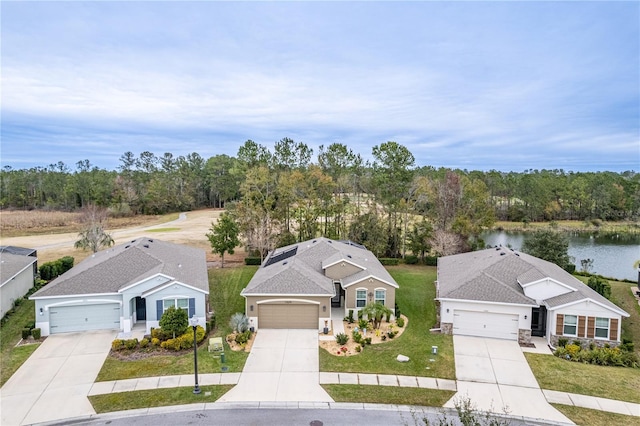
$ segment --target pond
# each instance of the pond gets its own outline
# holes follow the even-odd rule
[[[637,281],[639,272],[633,267],[634,262],[640,259],[640,235],[625,236],[613,235],[600,236],[582,233],[569,234],[569,244],[568,253],[571,258],[572,262],[576,264],[576,270],[581,270],[581,259],[593,259],[593,265],[589,272],[613,278]],[[493,246],[498,245],[508,246],[516,250],[520,250],[525,239],[529,234],[500,231],[492,231],[483,234],[482,237],[487,245]]]

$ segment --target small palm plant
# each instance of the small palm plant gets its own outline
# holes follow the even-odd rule
[[[240,333],[244,333],[249,327],[249,321],[245,314],[241,313],[234,313],[231,317],[229,324],[233,331]]]

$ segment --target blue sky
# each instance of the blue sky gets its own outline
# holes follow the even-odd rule
[[[307,143],[317,154],[319,145],[341,142],[370,160],[372,146],[392,140],[406,146],[415,155],[417,164],[483,170],[521,171],[529,169],[640,171],[640,3],[633,2],[89,2],[1,2],[2,129],[1,165],[16,168],[42,166],[61,161],[74,168],[77,161],[87,159],[100,168],[115,169],[124,151],[183,154],[196,152],[206,158],[218,154],[234,155],[247,138],[267,146],[284,137]]]

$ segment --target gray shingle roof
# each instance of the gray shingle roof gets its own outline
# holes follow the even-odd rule
[[[174,280],[199,289],[208,293],[208,281],[205,252],[199,249],[182,245],[165,242],[151,238],[143,237],[121,245],[98,252],[81,262],[73,268],[34,294],[31,298],[85,294],[115,293],[123,288],[159,273],[166,275]]]
[[[7,252],[0,252],[0,285],[3,285],[10,280],[20,272],[37,261],[36,257],[14,254]]]
[[[318,238],[274,250],[258,270],[250,282],[241,294],[245,296],[249,295],[284,294],[296,295],[313,294],[322,294],[333,296],[335,292],[333,281],[324,275],[324,268],[342,259],[364,268],[364,270],[342,280],[343,287],[369,276],[375,276],[397,287],[396,283],[387,271],[370,251],[350,244],[324,238]],[[296,255],[283,261],[269,265],[269,259],[297,246],[297,251]]]
[[[568,293],[550,298],[544,302],[551,308],[581,300],[592,299],[613,310],[627,314],[624,311],[557,265],[524,253],[520,253],[507,248],[489,249],[438,258],[438,274],[439,298],[446,298],[506,303],[520,303],[537,305],[536,301],[525,295],[523,286],[544,279],[549,278],[566,285],[572,289]]]

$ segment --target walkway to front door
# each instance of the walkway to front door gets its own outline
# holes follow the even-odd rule
[[[237,385],[221,398],[219,402],[246,401],[303,401],[332,402],[333,400],[319,384],[319,361],[318,334],[317,330],[291,329],[260,329],[257,334],[250,353]]]

